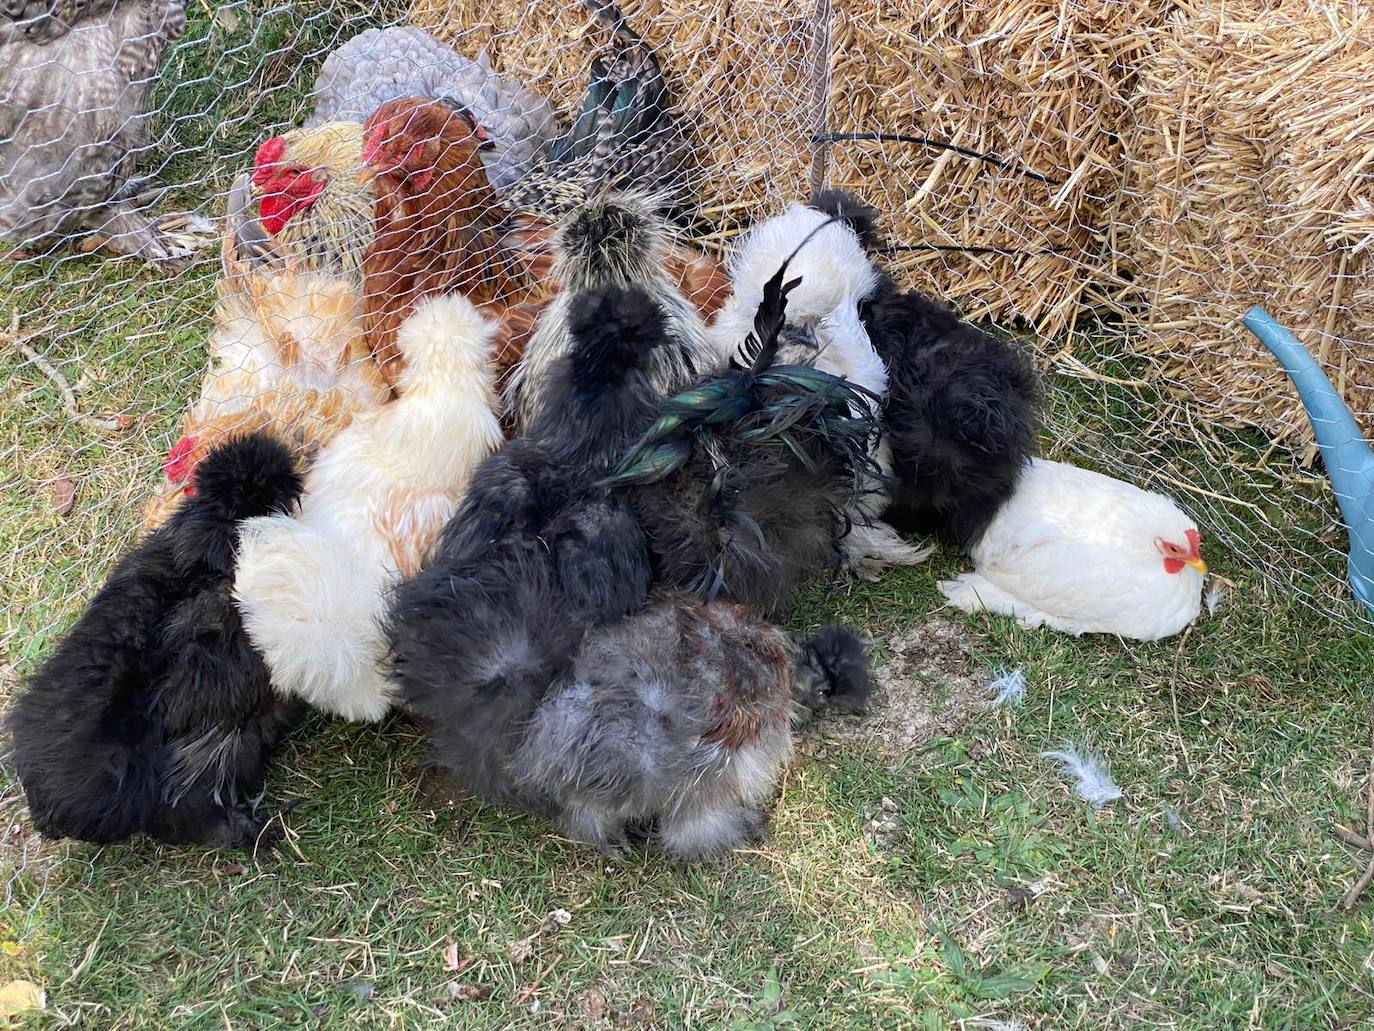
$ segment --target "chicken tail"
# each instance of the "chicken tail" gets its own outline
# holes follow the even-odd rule
[[[863,640],[853,632],[840,626],[831,626],[823,629],[801,643],[801,654],[795,678],[797,701],[813,711],[827,706],[844,711],[859,713],[866,712],[872,692],[869,655]]]
[[[283,695],[300,698],[315,707],[355,721],[379,720],[389,710],[391,690],[378,672],[382,649],[380,621],[384,614],[384,595],[369,572],[375,565],[359,561],[353,543],[320,532],[287,516],[251,520],[243,526],[235,594],[246,630],[268,665],[274,688]]]
[[[258,432],[234,439],[213,449],[196,467],[196,493],[182,504],[169,523],[175,561],[182,570],[202,562],[218,572],[228,574],[234,570],[236,528],[242,520],[291,511],[300,497],[302,485],[287,447],[270,434]]]
[[[591,188],[656,189],[680,185],[680,173],[690,148],[678,121],[669,113],[671,99],[655,50],[633,30],[617,5],[603,0],[584,0],[584,5],[610,30],[611,44],[592,61],[587,92],[570,129],[551,143],[546,159],[549,166],[571,166],[576,176]]]

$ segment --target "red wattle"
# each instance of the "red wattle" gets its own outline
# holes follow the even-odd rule
[[[283,193],[264,195],[259,204],[259,221],[265,231],[274,236],[281,232],[300,206],[299,201]]]
[[[1163,562],[1166,572],[1170,574],[1177,574],[1184,568],[1185,564],[1184,560],[1173,558],[1165,558]]]

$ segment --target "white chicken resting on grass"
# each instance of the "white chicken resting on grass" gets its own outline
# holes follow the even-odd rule
[[[1177,634],[1199,615],[1205,565],[1200,554],[1200,535],[1193,520],[1169,498],[1095,472],[1062,463],[1036,459],[1026,469],[1015,492],[970,550],[977,570],[939,584],[949,603],[967,612],[988,611],[1014,616],[1025,626],[1046,626],[1072,634],[1109,633],[1148,642]]]

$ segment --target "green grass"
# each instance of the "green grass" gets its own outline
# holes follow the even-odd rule
[[[558,840],[541,821],[453,797],[425,768],[424,741],[403,718],[367,728],[315,720],[286,744],[273,765],[264,805],[292,803],[285,846],[253,857],[136,845],[103,848],[41,841],[31,833],[13,778],[0,781],[0,983],[23,976],[48,990],[48,1011],[33,1024],[120,1027],[426,1026],[442,1015],[455,1027],[863,1028],[972,1027],[979,1017],[1045,1028],[1163,1026],[1184,1028],[1364,1026],[1371,1012],[1371,896],[1346,916],[1339,903],[1366,859],[1330,835],[1333,821],[1362,828],[1372,644],[1338,600],[1339,548],[1322,482],[1240,463],[1264,443],[1220,430],[1207,442],[1139,431],[1163,399],[1146,389],[1051,376],[1051,428],[1065,455],[1118,455],[1134,479],[1167,476],[1218,496],[1183,494],[1220,538],[1207,557],[1235,586],[1222,608],[1179,639],[1146,646],[1021,630],[1007,620],[943,615],[934,582],[960,565],[952,553],[874,584],[816,585],[795,613],[799,628],[839,619],[871,633],[878,659],[899,671],[870,721],[826,720],[806,730],[778,796],[772,838],[719,864],[685,868],[647,854],[612,863]],[[78,610],[127,540],[204,358],[200,347],[213,298],[213,261],[172,278],[135,264],[68,256],[0,271],[7,306],[76,387],[81,411],[131,417],[128,429],[104,435],[66,417],[54,386],[10,350],[0,350],[0,593],[0,694],[7,694]],[[261,20],[211,28],[209,6],[193,7],[191,37],[216,41],[214,63],[203,45],[177,51],[162,124],[178,142],[161,174],[195,200],[226,184],[230,166],[273,120],[291,117],[314,67],[262,54],[319,49],[333,36],[324,5],[260,5]],[[1097,812],[1079,800],[1038,754],[1071,740],[1105,751],[1125,798]],[[1023,709],[987,711],[976,688],[999,666],[1024,668],[1030,685]],[[1138,374],[1118,337],[1088,337],[1093,368],[1128,382]],[[1299,562],[1304,591],[1329,590],[1334,621],[1304,602],[1268,561]],[[77,488],[70,513],[55,512],[49,482],[65,475]],[[460,969],[445,970],[445,947],[455,946]]]

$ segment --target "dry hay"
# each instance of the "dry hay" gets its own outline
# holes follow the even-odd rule
[[[1138,308],[1130,314],[1143,331],[1140,347],[1176,396],[1199,404],[1204,415],[1223,423],[1257,425],[1295,445],[1312,440],[1298,397],[1276,362],[1237,323],[1252,304],[1264,305],[1320,359],[1367,430],[1374,427],[1374,272],[1374,106],[1370,92],[1374,13],[1358,2],[1231,0],[1178,14],[1141,68],[1139,134],[1130,147],[1139,160],[1132,181],[1142,203],[1133,247],[1139,260]]]
[[[729,233],[807,194],[811,167],[812,93],[822,41],[814,19],[815,0],[784,0],[774,5],[745,0],[627,0],[619,5],[634,30],[655,46],[677,106],[697,128],[698,157],[705,171],[697,185],[706,216]],[[468,0],[416,0],[411,19],[471,57],[484,47],[494,66],[550,97],[560,111],[574,112],[585,91],[590,59],[607,36],[600,24],[579,4],[531,5],[523,1],[491,3]]]
[[[992,248],[1019,253],[978,254],[928,250],[900,251],[892,259],[918,287],[956,302],[970,318],[1024,319],[1051,337],[1070,327],[1083,308],[1119,283],[1110,233],[1122,198],[1124,159],[1121,140],[1132,128],[1133,71],[1154,27],[1163,23],[1173,4],[1164,0],[937,0],[924,3],[842,0],[835,14],[830,126],[833,131],[904,133],[932,137],[1006,159],[1009,169],[912,144],[837,142],[829,160],[832,183],[856,190],[893,215],[888,243]],[[1060,181],[1051,185],[1021,173],[1027,168]]]

